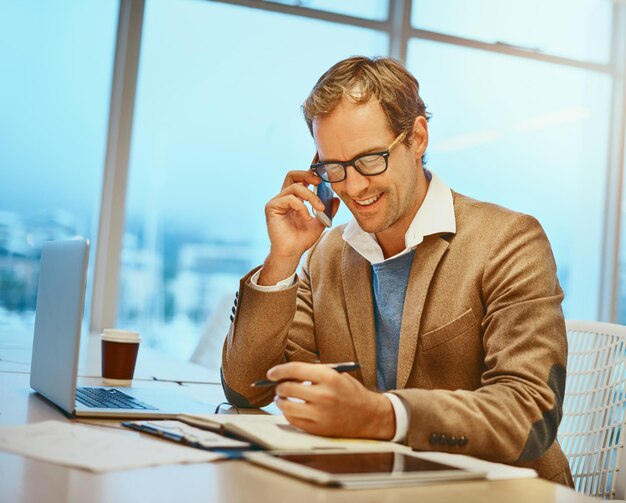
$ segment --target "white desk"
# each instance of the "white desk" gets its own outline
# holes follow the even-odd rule
[[[490,482],[477,481],[391,489],[349,491],[319,487],[240,461],[225,461],[195,465],[175,465],[98,474],[33,460],[0,451],[0,502],[81,502],[185,502],[338,502],[376,503],[396,501],[449,502],[457,500],[467,502],[505,501],[509,503],[593,502],[597,500],[577,494],[570,489],[538,479]],[[0,338],[0,426],[25,424],[49,420],[69,421],[60,411],[30,389],[29,383],[30,375],[31,341],[27,338],[1,333]],[[207,403],[207,412],[212,412],[209,405],[225,401],[221,385],[208,383],[216,380],[202,367],[186,362],[177,361],[146,347],[141,346],[135,376],[142,380],[142,385],[173,388],[199,401]],[[100,378],[88,377],[100,375],[100,345],[98,336],[89,336],[82,344],[79,385],[100,384]],[[122,428],[119,435],[141,435]],[[119,425],[117,421],[97,420],[110,426]]]
[[[99,474],[59,466],[0,452],[0,502],[45,502],[152,502],[303,502],[308,501],[336,503],[346,502],[375,503],[396,501],[427,502],[449,502],[453,501],[474,502],[505,501],[509,503],[522,503],[593,502],[597,500],[577,494],[570,489],[537,479],[490,482],[484,481],[466,482],[391,489],[349,491],[319,487],[240,461],[226,461],[194,465],[175,465]],[[53,419],[68,421],[57,409],[30,390],[28,373],[0,372],[0,425],[16,425]],[[148,385],[175,387],[195,398],[213,402],[223,396],[220,386],[205,384],[180,385],[172,383],[149,382]],[[119,431],[124,435],[140,435],[130,431]],[[94,379],[84,379],[85,385],[98,381]]]

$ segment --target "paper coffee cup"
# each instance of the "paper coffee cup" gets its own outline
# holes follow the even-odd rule
[[[125,330],[113,329],[105,329],[102,334],[101,342],[102,346],[102,376],[103,384],[113,386],[130,386],[133,377],[140,340],[139,332]]]

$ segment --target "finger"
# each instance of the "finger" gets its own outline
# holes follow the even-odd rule
[[[301,403],[293,402],[281,397],[276,396],[274,400],[277,406],[291,423],[291,419],[296,418],[309,421],[314,421],[312,408],[307,403]]]
[[[270,369],[267,373],[268,378],[275,381],[285,380],[310,381],[313,383],[320,383],[339,376],[339,374],[331,368],[327,366],[314,363],[298,362],[290,362],[278,365]]]
[[[285,416],[291,425],[295,427],[310,433],[314,433],[316,430],[316,422],[304,418],[300,418],[292,417]]]
[[[320,178],[314,173],[310,170],[296,170],[292,171],[289,171],[286,176],[281,189],[284,189],[290,185],[297,183],[308,185],[310,184],[317,185],[321,182],[321,178]]]
[[[304,204],[303,201],[294,195],[287,195],[273,199],[267,204],[266,209],[269,213],[277,212],[282,215],[286,214],[291,210],[299,214],[304,221],[311,221],[313,218]]]
[[[294,195],[298,197],[303,200],[307,201],[316,209],[320,211],[324,211],[324,205],[321,200],[314,192],[303,185],[295,183],[285,188],[279,193],[278,197],[286,195]]]
[[[309,384],[303,384],[293,381],[286,381],[277,385],[275,389],[275,394],[283,398],[289,397],[292,398],[297,398],[309,402],[316,402],[319,398],[318,386]]]

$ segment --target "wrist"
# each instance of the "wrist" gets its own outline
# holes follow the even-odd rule
[[[390,400],[382,394],[373,392],[372,393],[375,397],[375,404],[373,417],[376,420],[369,422],[371,429],[369,433],[368,438],[390,441],[395,436],[396,424],[394,410]]]
[[[265,260],[256,284],[263,286],[272,286],[283,280],[287,279],[295,273],[301,257],[279,257],[273,256],[271,253]]]

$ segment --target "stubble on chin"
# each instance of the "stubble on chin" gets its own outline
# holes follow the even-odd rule
[[[359,206],[351,198],[347,198],[343,193],[339,197],[349,210],[353,217],[357,222],[362,230],[371,234],[376,234],[387,229],[393,222],[389,222],[390,218],[389,212],[389,208],[382,208],[382,212],[379,210],[376,215],[372,215],[368,218],[359,214]]]
[[[357,217],[353,212],[353,215],[362,230],[368,233],[372,234],[376,234],[382,232],[390,227],[391,223],[387,221],[389,220],[389,214],[379,215],[372,218],[363,218]]]

